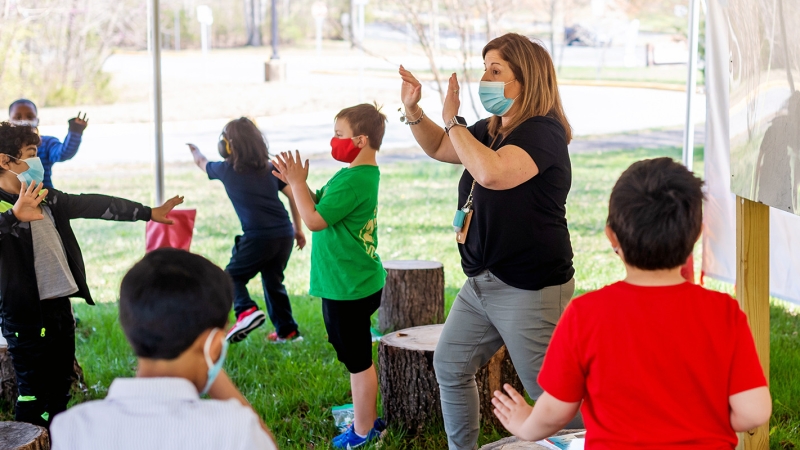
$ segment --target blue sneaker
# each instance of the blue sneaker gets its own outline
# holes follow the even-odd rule
[[[373,441],[379,440],[386,426],[382,419],[378,418],[374,423],[373,427],[369,432],[366,437],[361,437],[356,434],[354,426],[350,426],[346,431],[333,439],[332,443],[334,448],[349,450],[361,447]]]

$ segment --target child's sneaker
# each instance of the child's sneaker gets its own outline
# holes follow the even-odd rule
[[[280,337],[277,332],[273,332],[267,335],[266,338],[270,343],[277,344],[287,343],[294,342],[299,342],[303,341],[303,337],[300,335],[299,331],[295,330],[285,337]]]
[[[251,331],[260,326],[265,322],[265,314],[256,307],[252,307],[238,315],[236,324],[229,330],[226,339],[231,343],[236,343],[242,341]]]
[[[386,429],[386,425],[382,419],[379,418],[375,420],[373,427],[369,432],[366,437],[361,437],[355,433],[355,426],[351,426],[343,433],[333,439],[332,443],[334,448],[348,450],[358,448],[364,446],[369,443],[380,439],[384,430]]]

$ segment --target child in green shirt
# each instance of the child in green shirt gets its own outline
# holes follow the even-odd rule
[[[335,136],[331,139],[332,155],[336,160],[350,164],[334,175],[323,188],[314,193],[306,183],[309,168],[308,159],[303,164],[299,153],[284,152],[276,157],[274,174],[292,187],[301,218],[313,233],[311,263],[310,295],[322,297],[324,319],[330,342],[336,351],[338,358],[350,371],[355,419],[353,425],[344,433],[333,439],[333,448],[357,448],[380,437],[385,425],[377,416],[377,375],[372,362],[371,316],[379,307],[386,274],[376,250],[378,243],[377,205],[380,174],[376,159],[385,131],[386,118],[375,105],[363,104],[341,110],[335,117]]]

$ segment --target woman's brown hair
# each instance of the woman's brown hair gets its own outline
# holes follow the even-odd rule
[[[557,84],[555,69],[549,54],[542,44],[526,37],[515,33],[509,33],[491,40],[483,49],[482,54],[484,60],[488,51],[497,50],[501,58],[508,63],[517,80],[521,86],[521,95],[515,100],[517,112],[508,125],[502,126],[501,116],[492,116],[489,120],[489,132],[491,136],[506,135],[529,118],[537,116],[548,116],[558,121],[565,130],[567,144],[572,140],[572,130],[563,109]]]
[[[253,122],[246,117],[242,117],[231,121],[223,128],[223,134],[229,142],[230,148],[230,154],[225,160],[231,164],[237,173],[256,172],[266,171],[269,166],[269,156],[267,143],[265,137]]]

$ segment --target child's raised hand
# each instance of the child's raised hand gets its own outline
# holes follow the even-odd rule
[[[524,397],[517,392],[511,385],[505,383],[504,388],[508,395],[506,395],[499,391],[495,391],[492,403],[495,408],[493,411],[503,425],[508,431],[517,436],[524,435],[524,423],[530,415],[532,411],[532,407],[526,403]]]
[[[191,143],[187,143],[186,145],[188,146],[191,152],[199,151],[199,149],[196,145]]]
[[[44,217],[40,205],[47,195],[48,189],[42,189],[43,185],[41,182],[37,185],[35,181],[28,186],[25,182],[21,183],[20,193],[18,198],[12,209],[14,215],[20,222],[30,222],[43,219]]]
[[[273,172],[279,179],[290,185],[298,183],[304,183],[308,177],[309,167],[309,162],[306,158],[304,164],[297,149],[294,155],[290,152],[282,152],[275,157],[273,163],[279,173]]]
[[[175,222],[167,218],[168,213],[172,211],[176,206],[183,203],[184,197],[180,196],[176,196],[166,201],[162,206],[152,208],[151,213],[151,221],[166,224],[171,225]]]

